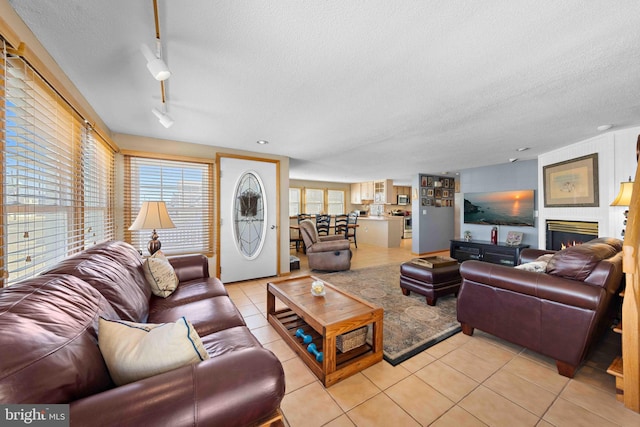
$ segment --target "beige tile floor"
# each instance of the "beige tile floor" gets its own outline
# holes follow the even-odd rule
[[[460,333],[430,348],[395,367],[383,361],[326,389],[266,321],[266,285],[268,279],[227,284],[229,293],[246,320],[247,324],[259,341],[282,361],[286,380],[286,393],[281,406],[286,425],[293,427],[330,426],[334,427],[351,426],[510,426],[640,426],[640,415],[625,408],[615,397],[614,379],[605,372],[609,364],[620,351],[620,337],[613,333],[606,335],[572,380],[557,374],[554,361],[479,331],[472,338]],[[358,249],[353,248],[352,269],[413,259],[410,240],[404,240],[401,248],[386,249],[360,244]],[[292,271],[292,275],[309,274],[306,258],[302,253],[297,253],[301,260],[301,270]]]

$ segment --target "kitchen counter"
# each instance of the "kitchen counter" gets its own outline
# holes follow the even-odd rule
[[[400,246],[403,230],[403,225],[404,217],[400,216],[361,216],[358,219],[359,228],[358,226],[357,237],[358,242],[389,248]]]

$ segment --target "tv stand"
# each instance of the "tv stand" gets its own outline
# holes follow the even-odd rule
[[[488,241],[473,240],[469,241],[459,240],[451,240],[450,249],[450,256],[461,262],[472,259],[491,263],[509,266],[514,266],[518,264],[521,250],[530,246],[525,244],[513,245],[508,245],[505,243],[500,243],[494,244]]]

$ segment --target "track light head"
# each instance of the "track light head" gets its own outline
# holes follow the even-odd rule
[[[164,81],[170,77],[171,73],[166,64],[161,58],[160,51],[160,44],[159,40],[157,41],[158,47],[158,53],[154,55],[150,48],[145,44],[141,44],[140,48],[143,54],[147,60],[147,67],[150,72],[155,79],[159,81]]]
[[[159,121],[165,128],[169,128],[174,124],[174,120],[167,114],[166,113],[161,111],[156,108],[152,109],[153,114],[157,117]]]

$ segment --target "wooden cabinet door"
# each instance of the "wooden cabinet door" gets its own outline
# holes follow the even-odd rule
[[[350,199],[352,204],[360,204],[362,203],[361,194],[361,184],[359,183],[352,183],[351,186],[351,192]]]
[[[367,181],[369,182],[365,182],[361,183],[361,200],[374,200],[374,185],[373,181]]]

